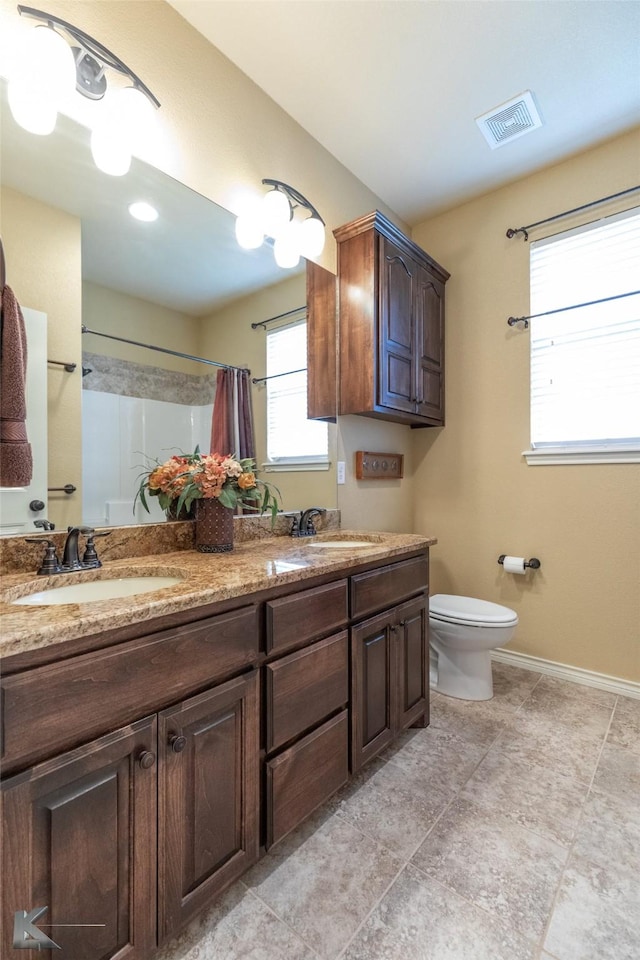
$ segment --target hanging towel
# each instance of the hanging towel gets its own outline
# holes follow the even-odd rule
[[[26,407],[25,384],[27,357],[27,343],[23,316],[18,302],[11,288],[5,285],[1,292],[0,307],[1,330],[0,349],[0,487],[26,487],[31,482],[33,469],[31,446],[28,441],[26,430]]]

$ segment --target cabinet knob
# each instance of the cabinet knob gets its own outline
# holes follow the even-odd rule
[[[406,624],[406,620],[401,620],[403,621],[400,621],[398,626],[402,628],[404,628]]]
[[[180,753],[185,749],[187,742],[186,738],[183,736],[174,735],[169,738],[169,745],[174,753]]]
[[[156,757],[154,753],[150,751],[143,751],[139,758],[139,763],[142,769],[149,769],[155,765]]]

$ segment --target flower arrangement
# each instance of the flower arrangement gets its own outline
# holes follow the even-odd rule
[[[217,498],[222,506],[234,509],[239,505],[251,506],[262,513],[270,511],[273,523],[280,508],[278,499],[272,491],[272,485],[258,479],[255,474],[255,461],[250,458],[239,459],[232,455],[224,456],[216,453],[201,454],[197,446],[194,453],[175,455],[163,463],[155,459],[153,468],[143,471],[134,503],[139,499],[144,507],[150,513],[146,495],[156,496],[163,510],[175,509],[177,517],[183,508],[188,512],[194,500]],[[280,492],[273,486],[279,497]]]

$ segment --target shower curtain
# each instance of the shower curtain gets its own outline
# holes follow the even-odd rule
[[[240,458],[255,458],[255,445],[249,374],[250,370],[234,368],[224,368],[217,372],[216,391],[213,412],[210,450],[223,455],[234,454]]]

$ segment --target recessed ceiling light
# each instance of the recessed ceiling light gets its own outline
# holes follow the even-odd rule
[[[137,202],[131,203],[128,208],[131,215],[138,220],[145,222],[152,222],[159,218],[158,210],[145,201]]]

